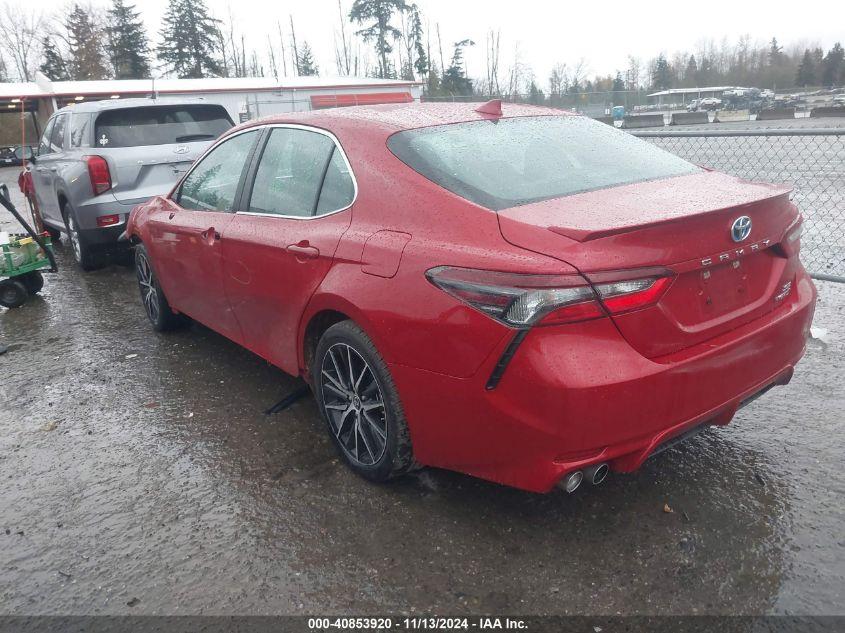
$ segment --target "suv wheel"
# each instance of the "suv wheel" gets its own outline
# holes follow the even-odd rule
[[[99,267],[99,261],[91,251],[90,247],[86,243],[79,231],[78,225],[74,212],[69,203],[66,203],[64,209],[64,215],[66,227],[74,257],[79,267],[84,271],[92,271]]]
[[[148,254],[143,244],[138,243],[135,248],[135,266],[139,289],[143,305],[148,318],[156,331],[164,331],[173,329],[184,323],[184,318],[173,312],[163,292],[152,268]]]
[[[351,468],[361,476],[374,481],[384,481],[408,472],[414,465],[410,436],[396,388],[386,365],[369,337],[352,321],[344,321],[329,328],[319,341],[313,363],[312,372],[316,396],[321,414],[338,449]]]

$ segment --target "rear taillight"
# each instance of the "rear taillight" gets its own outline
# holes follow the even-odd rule
[[[109,190],[112,186],[109,168],[106,159],[100,156],[84,156],[86,162],[93,192],[96,196]]]
[[[611,313],[621,313],[651,305],[659,299],[671,280],[666,271],[641,271],[649,274],[632,278],[622,278],[623,273],[600,273],[594,286],[579,274],[559,275],[532,275],[449,267],[444,266],[427,271],[426,276],[437,287],[493,318],[512,327],[525,327],[569,323],[599,318]]]
[[[655,304],[665,292],[674,277],[673,273],[665,269],[652,269],[627,270],[626,271],[591,273],[587,275],[592,283],[604,306],[610,314],[620,314],[644,308]]]

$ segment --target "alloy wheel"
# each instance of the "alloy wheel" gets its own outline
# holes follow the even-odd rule
[[[158,295],[152,270],[146,255],[142,253],[138,253],[136,259],[136,268],[139,287],[146,312],[150,320],[154,323],[157,321],[160,309],[158,299]]]
[[[82,261],[81,245],[80,240],[73,216],[68,213],[68,230],[71,243],[75,258],[78,263]]]
[[[321,364],[321,386],[323,407],[331,429],[348,458],[363,466],[372,466],[380,461],[387,447],[388,429],[384,399],[377,378],[368,363],[356,350],[346,343],[336,343],[327,349]]]

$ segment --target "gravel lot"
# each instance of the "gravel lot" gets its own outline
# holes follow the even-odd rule
[[[167,336],[153,333],[145,320],[131,269],[115,265],[87,275],[76,271],[66,247],[57,246],[61,272],[48,277],[43,296],[12,312],[0,308],[0,340],[10,346],[0,365],[0,614],[273,614],[401,612],[547,614],[845,614],[845,475],[842,467],[845,358],[845,285],[821,283],[815,326],[828,330],[822,339],[812,340],[791,384],[774,390],[742,411],[730,426],[707,432],[649,462],[637,474],[612,476],[603,484],[574,494],[532,495],[445,471],[429,470],[382,487],[354,477],[338,460],[310,397],[270,417],[262,412],[299,386],[295,380],[198,324]],[[0,227],[11,226],[3,212]]]

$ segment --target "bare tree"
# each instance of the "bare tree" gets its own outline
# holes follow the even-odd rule
[[[0,18],[0,47],[12,61],[17,76],[23,81],[31,81],[39,62],[39,37],[44,20],[42,14],[31,10],[24,5],[16,6],[6,3],[3,8],[3,12]]]
[[[299,57],[299,52],[297,46],[296,38],[293,19],[291,14],[290,16],[289,14],[291,31],[292,47],[292,53],[293,65],[295,70],[296,76],[300,76]]]
[[[549,93],[550,97],[559,97],[568,90],[567,68],[565,63],[556,63],[553,67],[549,79]]]
[[[445,73],[446,67],[444,61],[442,46],[442,41],[440,31],[439,23],[440,22],[436,23],[436,28],[438,44],[439,51],[440,65],[441,75]]]
[[[283,76],[287,77],[287,65],[286,50],[282,28],[280,23],[277,19],[277,28],[279,37],[280,47],[280,57],[282,64],[282,72]]]
[[[507,96],[513,100],[518,97],[523,83],[525,67],[522,61],[521,54],[519,48],[519,43],[517,42],[514,48],[514,59],[509,72],[508,79]]]
[[[628,58],[628,68],[626,72],[626,90],[633,91],[640,89],[640,76],[641,62],[639,58],[629,55]]]
[[[267,48],[270,71],[273,77],[278,78],[279,76],[279,70],[277,64],[272,42],[271,38],[269,34],[267,34]]]
[[[488,32],[486,49],[487,57],[487,83],[486,90],[488,95],[496,95],[500,94],[500,90],[498,74],[499,70],[500,42],[500,31],[493,31],[492,29]]]
[[[338,74],[345,76],[349,76],[351,69],[350,48],[345,29],[346,17],[347,13],[343,9],[341,0],[338,0],[338,9],[340,20],[340,26],[341,44],[339,48],[335,42],[336,60]]]

